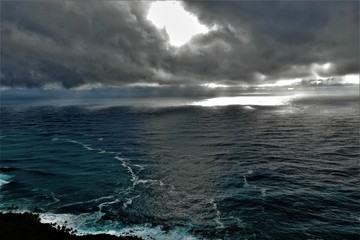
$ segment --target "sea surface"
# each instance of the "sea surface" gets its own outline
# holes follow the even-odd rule
[[[178,104],[145,104],[152,101],[139,100],[142,104],[104,105],[91,102],[56,104],[44,102],[33,104],[26,101],[22,104],[15,100],[3,101],[1,109],[0,211],[29,211],[39,213],[43,222],[54,222],[76,229],[79,234],[90,233],[108,233],[118,235],[136,235],[148,239],[332,239],[359,239],[360,226],[359,131],[359,95],[319,95],[313,94],[288,97],[270,96],[251,96],[204,99]]]

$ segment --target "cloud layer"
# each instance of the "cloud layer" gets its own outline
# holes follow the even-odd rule
[[[105,86],[144,85],[155,86],[159,85],[188,86],[206,83],[243,84],[262,84],[282,79],[325,77],[340,76],[359,73],[359,2],[355,1],[328,2],[318,1],[235,1],[225,2],[209,1],[183,2],[184,8],[198,17],[199,21],[213,29],[209,33],[195,36],[190,42],[178,48],[170,46],[166,30],[156,28],[146,17],[151,2],[102,1],[28,2],[1,2],[1,86],[14,86],[32,87],[57,86],[68,88],[77,88],[83,86]]]

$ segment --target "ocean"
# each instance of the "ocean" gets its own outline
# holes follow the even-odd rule
[[[349,239],[359,239],[360,226],[359,131],[359,95],[313,95],[285,97],[263,95],[205,99],[182,103],[160,100],[164,104],[145,104],[152,101],[139,100],[140,104],[123,101],[127,104],[94,104],[94,101],[76,102],[67,101],[65,105],[43,101],[34,103],[26,100],[21,104],[13,99],[2,99],[1,114],[0,211],[27,211],[39,213],[43,222],[53,222],[76,229],[79,234],[92,233],[107,233],[117,235],[134,235],[149,239]]]

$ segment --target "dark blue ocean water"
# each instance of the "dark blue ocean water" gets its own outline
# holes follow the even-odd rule
[[[113,234],[133,234],[151,239],[359,239],[360,224],[359,135],[359,96],[313,96],[295,98],[284,104],[264,104],[209,107],[187,105],[154,107],[146,106],[111,106],[103,107],[90,105],[42,106],[7,104],[1,107],[1,166],[0,211],[6,211],[16,206],[18,211],[26,210],[40,213],[44,222],[54,221],[77,229],[79,233],[107,232]]]

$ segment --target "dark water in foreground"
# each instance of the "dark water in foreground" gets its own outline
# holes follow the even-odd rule
[[[41,213],[43,221],[56,221],[77,229],[81,233],[107,232],[114,234],[132,233],[146,238],[165,239],[358,239],[360,230],[359,153],[359,97],[313,97],[295,99],[284,105],[274,106],[231,106],[213,107],[187,106],[152,108],[138,107],[45,106],[41,107],[5,106],[1,107],[1,172],[0,209],[5,212],[13,203],[21,210],[28,210]]]

